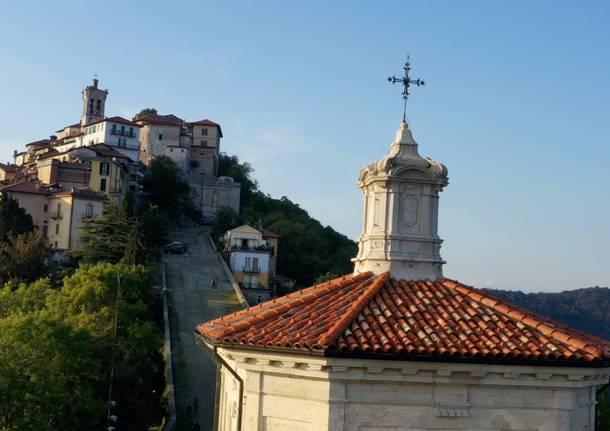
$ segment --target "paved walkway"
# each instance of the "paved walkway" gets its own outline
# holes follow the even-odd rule
[[[193,328],[199,323],[242,308],[233,289],[226,278],[216,254],[208,241],[204,228],[188,228],[172,233],[171,240],[186,242],[189,250],[186,255],[165,256],[167,274],[167,286],[169,290],[169,306],[177,416],[177,431],[192,431],[195,420],[199,420],[202,431],[212,430],[216,379],[216,367],[209,356],[195,342]],[[199,408],[196,418],[187,416],[186,412],[187,399],[199,398]],[[211,283],[213,276],[217,277],[219,284],[218,288],[212,290]]]

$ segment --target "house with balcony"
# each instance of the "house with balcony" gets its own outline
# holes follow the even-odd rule
[[[275,269],[272,265],[275,261],[275,248],[263,237],[263,233],[249,225],[244,225],[225,232],[224,239],[224,254],[229,266],[247,299],[250,304],[256,304],[271,298],[274,294],[271,282],[271,277],[275,274]]]

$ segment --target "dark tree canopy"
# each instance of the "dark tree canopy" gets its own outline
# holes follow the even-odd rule
[[[151,163],[143,179],[143,191],[149,194],[151,203],[157,206],[162,213],[172,219],[186,215],[189,215],[193,208],[190,195],[190,188],[188,184],[184,179],[178,167],[171,158],[165,156],[161,156],[154,159]]]
[[[154,108],[144,108],[138,113],[133,117],[133,121],[136,121],[143,118],[153,115],[157,115],[158,111]]]
[[[10,233],[21,234],[34,231],[34,226],[32,218],[23,208],[19,207],[18,202],[7,193],[3,191],[0,195],[0,241],[7,242]]]

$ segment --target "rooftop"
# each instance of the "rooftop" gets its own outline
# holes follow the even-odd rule
[[[90,123],[91,124],[86,125],[89,126],[103,122],[107,122],[126,125],[136,127],[141,127],[140,125],[136,123],[119,116],[115,116],[113,117],[108,117],[98,121]]]
[[[187,123],[191,125],[195,125],[208,126],[217,127],[219,132],[220,137],[223,137],[221,126],[217,123],[208,119],[205,119],[193,122],[191,122]]]
[[[449,279],[412,281],[392,279],[388,273],[377,275],[367,272],[356,275],[349,275],[286,295],[220,318],[197,325],[196,331],[212,344],[256,348],[292,350],[331,356],[364,357],[383,359],[462,361],[492,363],[530,363],[542,365],[554,364],[588,366],[608,365],[610,361],[610,342],[573,329],[542,316],[495,298],[474,288]]]

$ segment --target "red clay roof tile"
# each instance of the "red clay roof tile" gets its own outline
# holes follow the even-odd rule
[[[527,360],[542,363],[559,360],[563,361],[598,362],[610,360],[610,342],[573,329],[542,316],[492,297],[488,294],[450,279],[413,281],[391,279],[388,273],[375,276],[371,272],[343,277],[271,300],[253,307],[198,325],[196,331],[214,343],[263,346],[302,349],[329,354],[381,354],[424,359],[436,356],[488,361]]]

